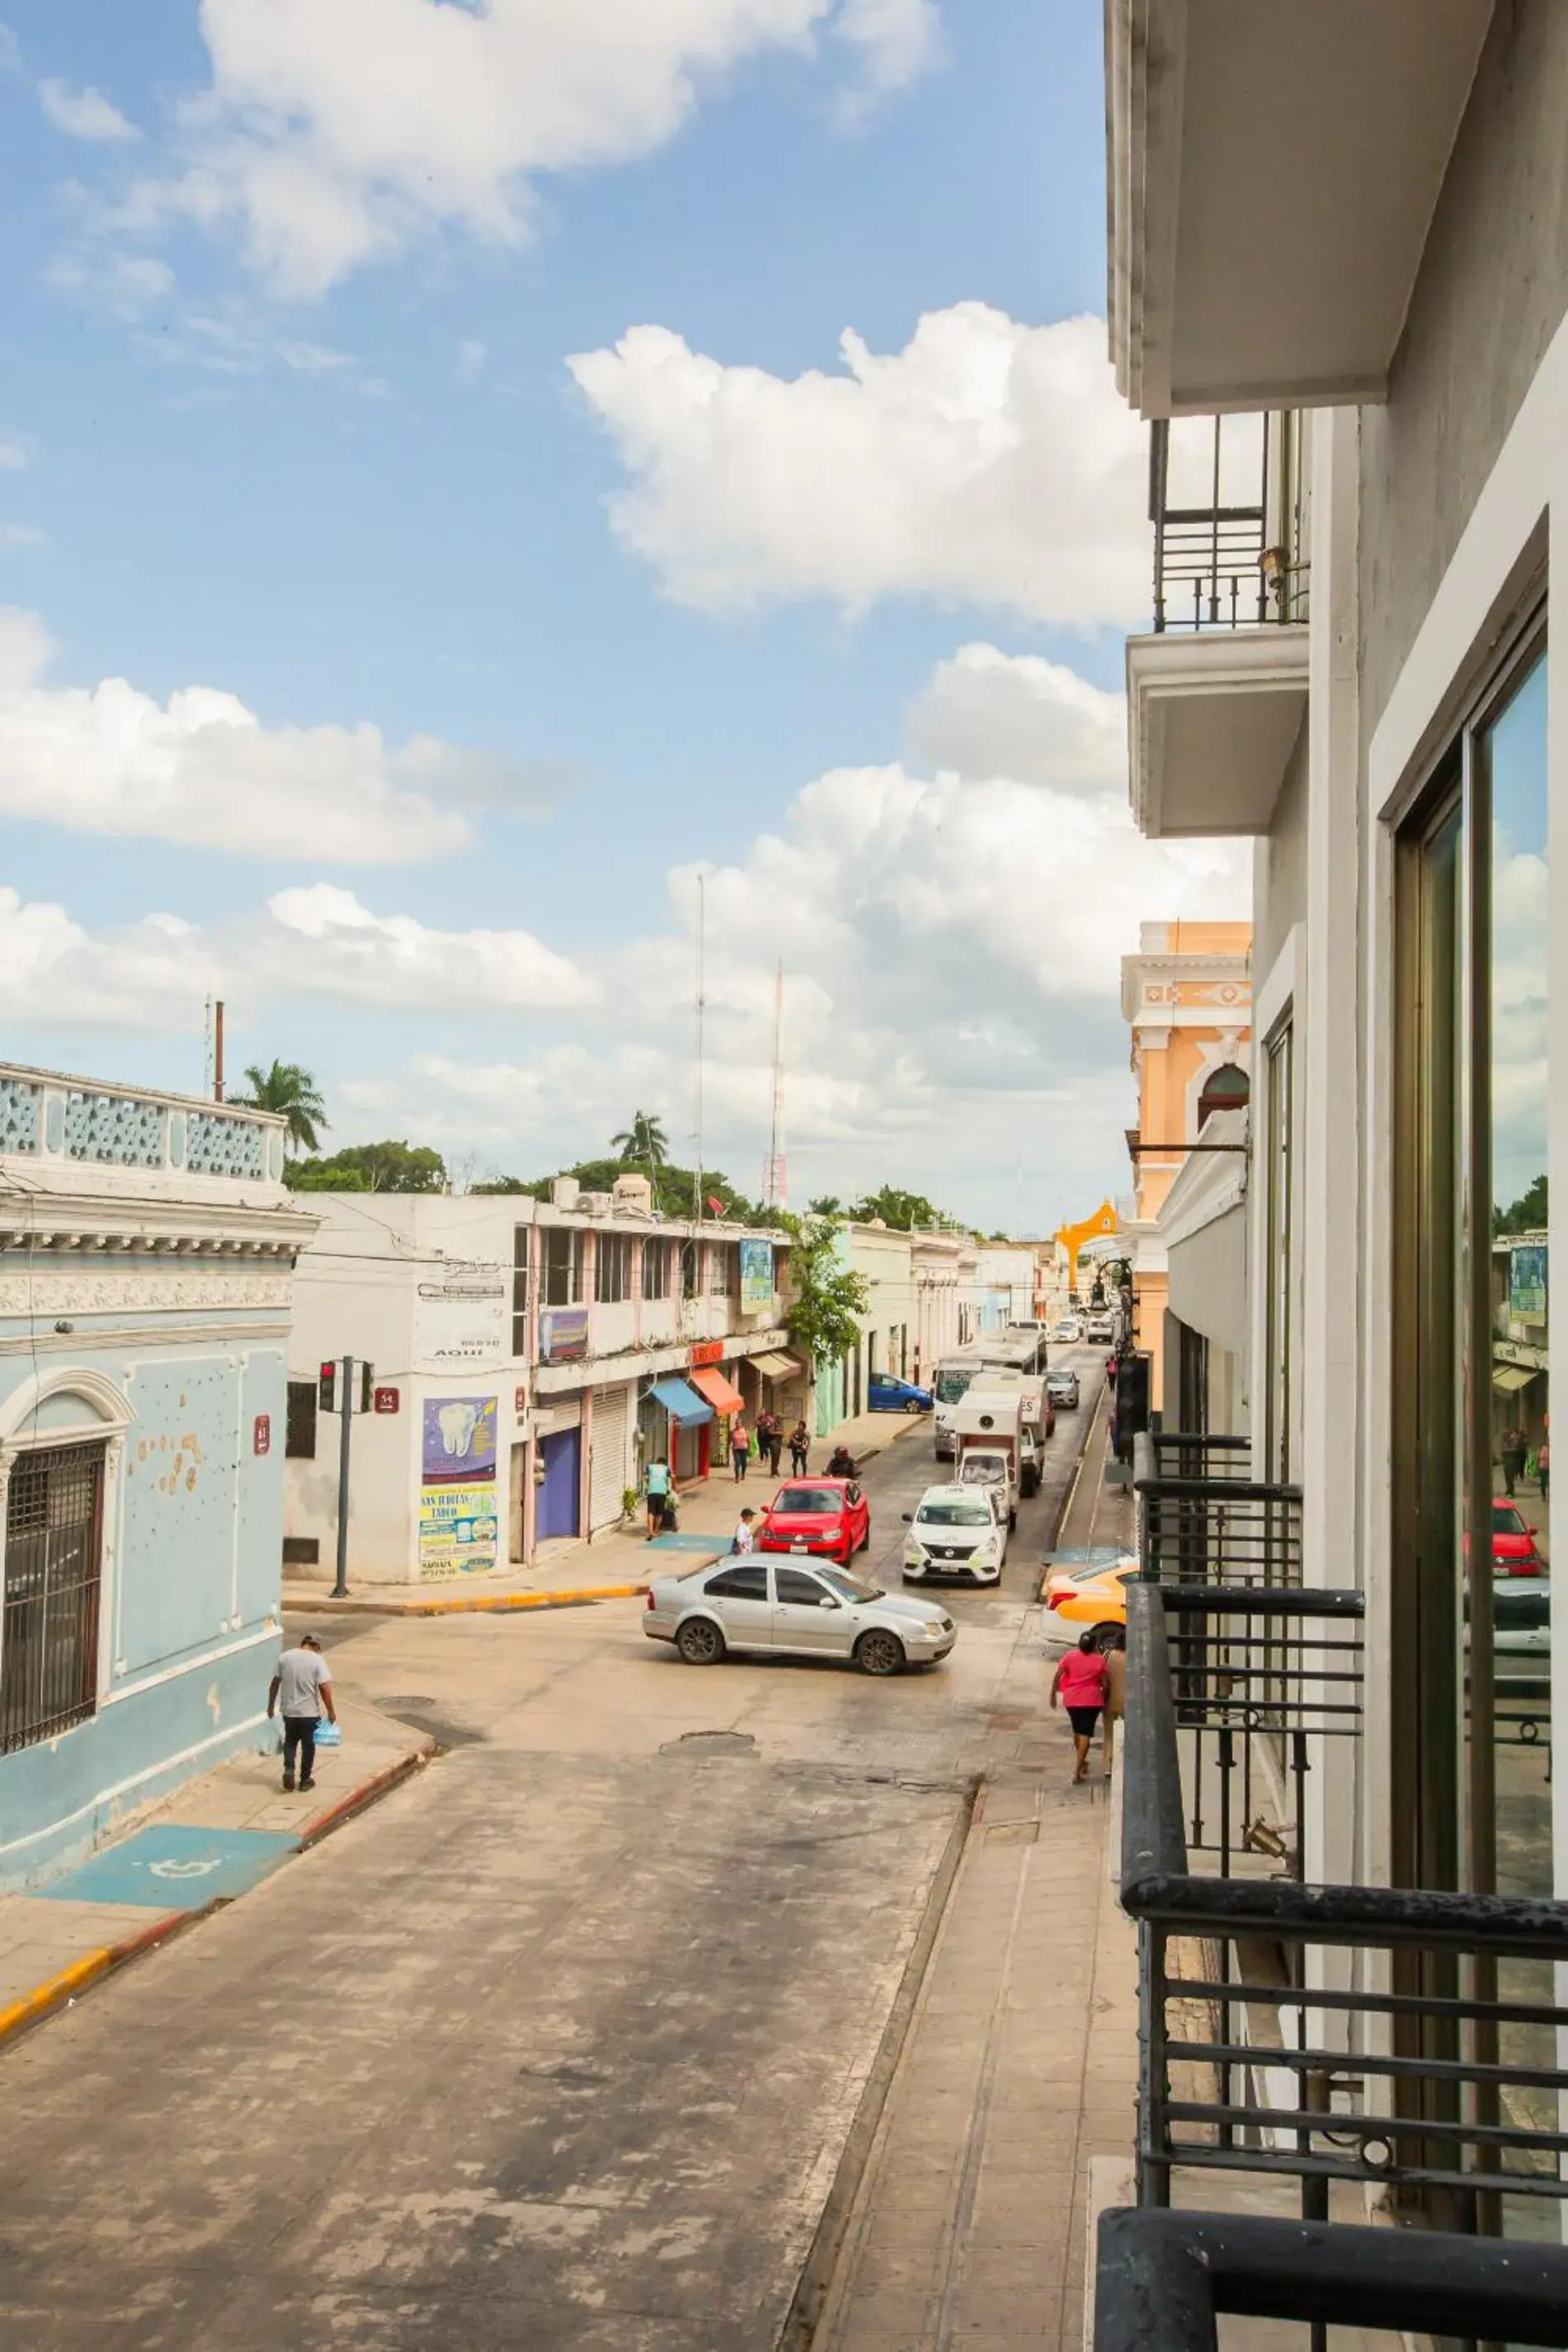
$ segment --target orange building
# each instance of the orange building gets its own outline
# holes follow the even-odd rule
[[[1139,951],[1121,960],[1122,1010],[1131,1031],[1131,1065],[1138,1087],[1138,1126],[1127,1136],[1133,1166],[1133,1217],[1128,1229],[1134,1275],[1135,1339],[1151,1358],[1151,1403],[1163,1411],[1165,1401],[1165,1324],[1170,1288],[1167,1244],[1161,1228],[1162,1211],[1209,1118],[1245,1109],[1248,1098],[1251,1032],[1250,923],[1169,921],[1143,923]]]

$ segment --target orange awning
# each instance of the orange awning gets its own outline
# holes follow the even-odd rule
[[[743,1400],[736,1388],[717,1369],[710,1367],[692,1367],[686,1377],[719,1414],[727,1416],[740,1413],[743,1409]]]

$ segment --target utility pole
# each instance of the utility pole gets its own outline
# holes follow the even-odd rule
[[[697,876],[698,902],[695,1009],[695,1120],[694,1220],[700,1226],[703,1213],[703,1100],[705,1003],[705,875]]]
[[[216,1000],[214,1006],[215,1022],[214,1035],[214,1076],[213,1099],[220,1104],[224,1098],[224,1004],[222,1000]]]
[[[210,1097],[214,1075],[213,1048],[213,1000],[210,994],[205,1000],[204,1019],[203,1069],[201,1091],[204,1097]]]
[[[342,1360],[342,1378],[336,1563],[336,1576],[331,1597],[340,1600],[348,1596],[347,1571],[350,1494],[350,1470],[353,1396],[354,1358],[346,1354]]]
[[[784,1083],[782,1045],[784,1008],[784,971],[781,959],[776,968],[773,1037],[771,1144],[764,1176],[764,1207],[787,1207],[787,1174],[783,1139],[784,1118]]]

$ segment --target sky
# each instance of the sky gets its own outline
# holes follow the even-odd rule
[[[315,1071],[337,1145],[389,1134],[437,1146],[460,1177],[539,1173],[599,1151],[638,1108],[661,1117],[677,1159],[694,1151],[697,902],[706,907],[704,1160],[756,1192],[770,1137],[774,974],[782,963],[789,1198],[904,1184],[989,1229],[1039,1232],[1127,1187],[1128,1054],[1117,970],[1147,918],[1247,914],[1247,858],[1236,844],[1145,845],[1127,815],[1123,636],[1149,625],[1144,434],[1118,402],[1106,357],[1100,12],[1073,0],[8,0],[0,72],[0,943],[10,1058],[200,1092],[206,998],[226,1002],[229,1072],[278,1056]]]

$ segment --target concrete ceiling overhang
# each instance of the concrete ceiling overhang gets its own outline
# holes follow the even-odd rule
[[[1149,838],[1250,836],[1267,832],[1286,768],[1307,710],[1309,627],[1305,625],[1238,631],[1136,636],[1127,641],[1127,679],[1132,808],[1139,829]]]
[[[1110,333],[1120,390],[1146,418],[1380,401],[1493,5],[1488,0],[1105,0],[1110,223]]]

